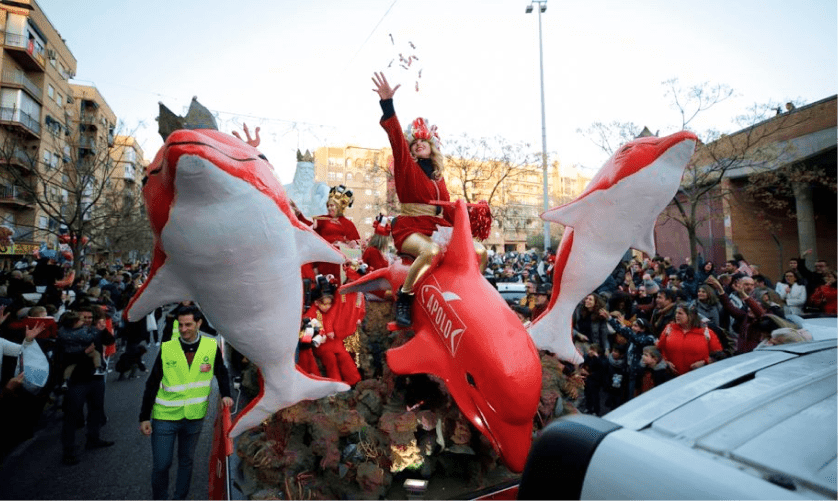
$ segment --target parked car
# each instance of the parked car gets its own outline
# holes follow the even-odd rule
[[[524,283],[514,282],[500,282],[496,284],[499,292],[503,299],[509,304],[516,303],[522,298],[526,296],[526,286]]]
[[[805,326],[813,335],[815,341],[764,347],[689,372],[627,402],[601,418],[582,414],[563,417],[548,426],[535,440],[517,489],[507,485],[490,493],[482,492],[479,499],[788,499],[838,499],[836,489],[838,413],[836,351],[836,318],[806,319]]]

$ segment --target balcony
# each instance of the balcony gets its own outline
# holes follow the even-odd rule
[[[10,70],[3,70],[0,80],[3,86],[7,87],[20,88],[26,90],[29,95],[39,103],[42,103],[42,89],[26,76],[25,72],[15,69]]]
[[[93,130],[97,129],[99,124],[97,123],[98,115],[95,110],[88,111],[82,112],[79,119],[80,124],[84,127],[85,130]]]
[[[97,142],[95,136],[88,137],[82,136],[79,140],[78,144],[80,156],[84,156],[87,154],[91,154],[95,155],[97,151]]]
[[[15,148],[11,155],[7,156],[4,154],[0,155],[0,164],[11,165],[18,167],[23,172],[30,175],[33,171],[33,167],[36,163],[36,158],[30,156],[23,150],[19,148]]]
[[[14,185],[0,185],[0,204],[20,208],[29,208],[35,203],[34,198],[22,188]]]
[[[42,43],[35,39],[25,35],[6,32],[5,34],[4,45],[8,53],[12,57],[27,71],[36,71],[43,72],[45,68],[46,60],[45,50]]]
[[[134,182],[136,181],[135,173],[136,169],[133,163],[126,163],[124,167],[124,171],[123,178],[125,181]]]
[[[2,107],[0,110],[0,124],[6,125],[18,129],[34,139],[40,139],[41,128],[39,119],[31,116],[17,108],[10,108]]]

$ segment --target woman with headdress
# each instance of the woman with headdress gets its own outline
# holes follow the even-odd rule
[[[387,133],[393,153],[395,190],[401,205],[401,213],[392,224],[392,235],[397,252],[412,255],[415,259],[408,271],[406,279],[397,295],[396,308],[396,323],[402,327],[412,324],[411,309],[415,285],[425,276],[442,254],[442,248],[430,238],[439,227],[452,227],[453,212],[451,208],[432,205],[433,201],[450,202],[450,196],[442,174],[443,156],[439,150],[439,137],[434,126],[430,126],[426,119],[418,118],[412,122],[407,131],[403,132],[394,111],[393,100],[394,93],[400,86],[391,87],[382,73],[375,73],[372,79],[375,85],[374,91],[379,95],[383,114],[380,123]],[[485,268],[488,256],[484,247],[475,242],[481,269]]]
[[[327,215],[314,216],[312,229],[332,245],[342,242],[353,248],[358,248],[360,236],[354,224],[343,215],[346,208],[351,206],[353,202],[353,193],[343,185],[338,185],[330,189],[327,205]],[[340,264],[320,262],[313,263],[315,275],[320,274],[326,276],[331,275],[340,281]]]

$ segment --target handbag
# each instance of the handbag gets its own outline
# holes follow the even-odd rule
[[[37,394],[46,386],[49,376],[50,368],[48,360],[37,342],[33,342],[24,345],[21,352],[16,375],[23,371],[24,375],[22,387],[32,394]]]

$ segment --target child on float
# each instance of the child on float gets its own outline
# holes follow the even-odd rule
[[[388,250],[390,242],[391,225],[390,219],[382,214],[378,215],[373,223],[374,233],[370,238],[362,254],[362,261],[367,264],[369,272],[379,269],[386,268],[390,265],[390,261],[388,257]]]
[[[375,86],[374,90],[379,96],[383,114],[380,123],[387,133],[393,153],[395,190],[401,205],[401,212],[392,225],[394,244],[398,252],[409,254],[415,258],[397,295],[396,308],[396,324],[403,327],[412,324],[411,309],[414,296],[414,287],[430,270],[441,256],[442,248],[430,238],[439,227],[452,227],[453,212],[451,208],[432,205],[432,201],[451,201],[443,175],[443,156],[439,150],[439,139],[435,126],[431,127],[424,118],[416,118],[404,134],[396,116],[393,104],[393,97],[400,84],[392,88],[382,73],[375,73],[372,79]],[[487,251],[482,245],[474,242],[482,274],[488,259]]]
[[[322,277],[318,277],[319,287],[315,294],[315,298],[311,307],[303,316],[307,318],[314,319],[321,325],[320,336],[315,339],[320,343],[313,348],[314,355],[320,360],[325,370],[327,378],[345,382],[350,385],[356,384],[361,378],[354,361],[347,351],[341,338],[335,335],[334,325],[336,320],[334,306],[336,288],[334,284],[323,283]],[[312,369],[310,362],[304,360],[300,365],[306,364],[309,368],[308,372],[315,375],[320,375]],[[299,351],[302,358],[305,350]]]

